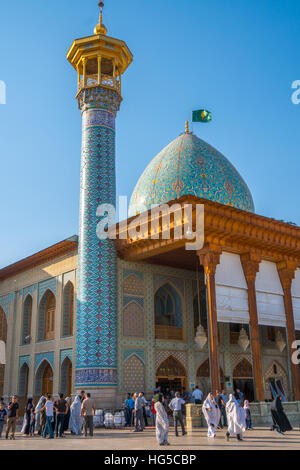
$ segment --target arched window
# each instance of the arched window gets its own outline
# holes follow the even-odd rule
[[[145,390],[145,367],[143,361],[136,355],[134,354],[127,358],[123,365],[123,387],[124,391],[129,392],[136,392]]]
[[[25,300],[23,310],[23,318],[22,339],[22,344],[26,344],[30,343],[31,326],[32,316],[32,299],[31,295],[28,295]]]
[[[61,378],[60,391],[66,396],[70,396],[72,392],[72,363],[71,361],[67,356],[62,363],[61,368]]]
[[[52,340],[54,339],[55,331],[55,320],[56,304],[56,300],[54,295],[51,290],[47,290],[45,294],[44,294],[40,303],[39,312],[39,322],[38,339],[39,341]]]
[[[181,298],[178,292],[171,284],[167,283],[158,289],[155,295],[154,301],[155,311],[155,335],[157,339],[175,339],[179,340],[183,339],[182,303]]]
[[[69,281],[64,288],[63,297],[63,310],[62,333],[62,337],[67,337],[73,335],[73,329],[74,307],[74,288],[73,283]]]
[[[3,341],[5,344],[7,340],[7,323],[6,316],[4,310],[3,310],[0,305],[0,341]],[[0,365],[0,397],[3,396],[4,382],[5,365],[1,364]]]
[[[22,397],[27,397],[28,391],[28,384],[29,368],[27,364],[28,363],[24,363],[20,370],[19,381],[19,396]]]

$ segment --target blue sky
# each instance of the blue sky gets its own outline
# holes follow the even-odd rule
[[[117,119],[117,177],[118,195],[130,196],[139,177],[152,158],[166,145],[184,131],[184,124],[192,109],[205,107],[213,112],[213,122],[206,125],[194,124],[194,132],[222,152],[233,164],[245,179],[252,193],[258,214],[300,224],[299,197],[300,149],[300,105],[292,105],[292,81],[299,79],[300,5],[299,0],[184,0],[162,0],[155,2],[143,0],[105,0],[104,21],[110,35],[125,40],[134,54],[134,61],[123,78],[123,103]],[[81,118],[75,99],[77,74],[66,60],[66,53],[73,39],[91,34],[98,18],[97,0],[53,0],[46,2],[39,0],[15,1],[1,4],[0,31],[0,77],[7,85],[7,105],[0,105],[0,154],[1,158],[0,185],[0,267],[5,266],[78,232],[78,214],[81,140]]]

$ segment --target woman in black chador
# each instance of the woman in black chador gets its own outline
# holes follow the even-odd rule
[[[272,403],[271,408],[271,412],[273,421],[273,425],[271,429],[271,431],[275,429],[278,433],[282,434],[287,431],[291,431],[292,427],[285,413],[281,402],[282,398],[281,396],[277,396],[273,402]]]

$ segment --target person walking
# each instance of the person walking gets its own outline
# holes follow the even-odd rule
[[[125,422],[125,427],[129,427],[131,426],[132,418],[132,411],[134,407],[134,401],[130,393],[127,394],[127,398],[125,401],[125,418],[126,424]]]
[[[17,397],[13,395],[12,399],[7,408],[7,420],[6,435],[6,439],[8,439],[8,436],[11,429],[11,434],[10,439],[11,439],[15,440],[15,436],[16,424],[18,419],[19,411],[19,405],[17,401]]]
[[[141,392],[141,397],[143,401],[143,413],[144,427],[147,427],[148,425],[147,415],[146,410],[149,404],[148,403],[148,402],[145,397],[144,392]]]
[[[271,412],[273,423],[271,430],[276,430],[276,432],[282,435],[287,431],[292,431],[293,429],[284,411],[282,404],[282,398],[281,396],[277,396],[274,400],[271,405]]]
[[[135,403],[135,428],[133,432],[141,432],[144,430],[143,415],[143,408],[144,404],[143,395],[141,392],[136,398]]]
[[[53,403],[51,399],[51,395],[49,394],[48,393],[46,400],[46,401],[41,411],[45,411],[46,417],[46,421],[43,432],[43,438],[47,438],[48,433],[49,435],[49,439],[53,439],[54,435],[52,423],[54,414],[54,408]]]
[[[216,398],[217,404],[220,410],[220,419],[219,428],[223,429],[223,427],[227,427],[226,405],[226,404],[223,399],[222,395],[218,390],[216,393]],[[222,421],[222,417],[223,419],[223,424]]]
[[[192,394],[192,398],[194,399],[194,403],[197,404],[202,404],[203,392],[198,388],[200,387],[196,386],[194,392]]]
[[[71,434],[80,435],[81,435],[82,431],[82,423],[83,421],[81,415],[81,405],[82,407],[81,400],[81,395],[77,395],[70,408],[71,413],[70,416],[70,421],[69,425],[71,432]]]
[[[31,415],[33,408],[34,410],[33,399],[29,397],[25,408],[25,423],[24,436],[29,437],[30,433],[30,427]]]
[[[244,402],[244,407],[246,422],[246,430],[253,430],[252,423],[251,413],[250,409],[249,402],[250,401],[246,400]]]
[[[155,397],[152,398],[151,407],[151,413],[153,426],[155,427],[156,423],[156,416],[155,405],[156,401]]]
[[[87,436],[87,429],[89,429],[89,433],[90,437],[93,437],[93,430],[94,426],[93,422],[93,418],[95,415],[95,405],[90,393],[87,393],[86,398],[82,403],[80,416],[83,417],[83,427],[85,435],[86,438]]]
[[[173,398],[169,405],[169,407],[173,412],[174,423],[175,429],[175,434],[178,438],[178,423],[180,423],[183,437],[186,433],[183,420],[182,411],[182,406],[185,405],[185,400],[183,400],[180,396],[180,392],[176,392],[175,394],[175,398]]]
[[[63,436],[68,429],[69,429],[70,415],[71,397],[67,397],[66,399],[67,405],[67,412],[64,419],[63,430]]]
[[[7,412],[5,408],[4,403],[1,403],[0,401],[0,437],[1,439],[2,435],[3,428],[7,420]]]
[[[216,431],[215,431],[219,424],[220,420],[220,412],[213,394],[210,392],[207,397],[203,404],[202,410],[208,426],[208,432],[207,437],[215,437],[216,435]]]
[[[160,393],[158,399],[159,400],[155,403],[156,419],[156,437],[158,442],[160,446],[166,445],[170,445],[168,441],[169,423],[168,417],[163,403],[164,402],[164,398],[163,394]]]
[[[59,398],[58,400],[54,402],[54,407],[56,414],[56,424],[55,428],[56,438],[60,437],[61,438],[63,437],[64,427],[64,422],[68,409],[68,405],[62,393],[59,394]]]
[[[235,435],[239,441],[243,441],[243,433],[246,429],[246,415],[244,410],[238,402],[235,395],[231,394],[228,401],[226,405],[226,409],[228,424],[228,428],[225,437],[228,442],[231,435]]]

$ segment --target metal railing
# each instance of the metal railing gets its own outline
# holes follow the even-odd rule
[[[101,85],[117,90],[121,95],[121,85],[120,81],[116,78],[110,77],[112,76],[102,74],[101,77],[100,83],[99,84],[98,78],[98,74],[94,74],[90,75],[87,75],[84,83],[83,77],[80,81],[78,85],[78,92],[85,88]]]

